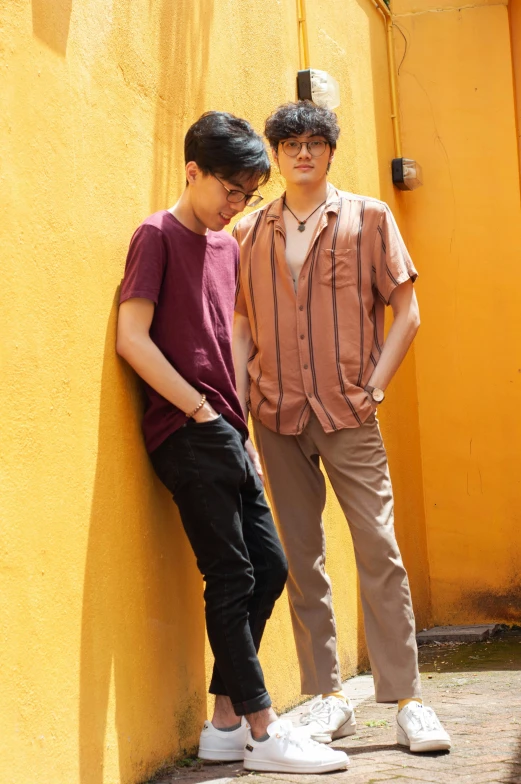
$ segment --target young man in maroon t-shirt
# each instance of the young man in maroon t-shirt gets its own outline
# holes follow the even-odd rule
[[[263,142],[247,122],[226,113],[207,112],[189,130],[185,138],[186,188],[173,208],[155,213],[141,224],[132,236],[120,298],[117,350],[146,382],[147,404],[143,422],[144,440],[156,473],[172,493],[205,582],[206,626],[216,662],[209,691],[216,696],[213,722],[206,721],[200,738],[199,757],[214,760],[244,760],[245,767],[259,770],[315,773],[346,767],[347,756],[294,733],[290,723],[276,719],[257,655],[265,625],[286,581],[287,565],[264,494],[246,424],[236,391],[231,346],[232,323],[239,252],[236,241],[223,229],[239,211],[260,201],[255,189],[269,178],[270,166]]]

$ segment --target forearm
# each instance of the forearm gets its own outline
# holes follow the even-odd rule
[[[236,313],[234,319],[232,349],[237,392],[246,423],[249,415],[247,403],[248,397],[250,380],[248,370],[248,361],[254,346],[248,318]],[[252,441],[248,439],[245,445],[246,451],[251,459],[255,469],[261,480],[264,484],[264,475],[258,454]]]
[[[191,386],[174,368],[148,335],[136,335],[128,338],[118,338],[117,351],[126,360],[143,380],[166,399],[181,410],[188,413],[194,410],[200,402],[202,396],[200,391]]]
[[[419,320],[414,313],[404,312],[396,315],[387,337],[378,363],[369,381],[369,385],[383,390],[387,388],[404,359],[419,328]]]
[[[233,339],[232,349],[237,393],[247,423],[248,419],[248,412],[247,401],[250,381],[248,371],[248,360],[253,347],[253,341],[247,320],[243,317],[236,315],[234,320]]]

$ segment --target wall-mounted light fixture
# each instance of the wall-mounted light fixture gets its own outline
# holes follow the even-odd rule
[[[297,93],[300,100],[307,99],[324,108],[333,109],[340,105],[340,88],[337,80],[325,71],[314,69],[307,69],[298,71],[297,80]]]
[[[392,177],[393,183],[399,190],[413,190],[421,186],[423,182],[422,168],[418,162],[412,159],[404,158],[396,158],[392,160]]]

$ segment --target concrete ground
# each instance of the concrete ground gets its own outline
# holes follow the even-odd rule
[[[240,776],[246,784],[262,784],[292,782],[303,784],[392,784],[422,784],[426,782],[445,784],[486,784],[490,783],[521,784],[521,632],[507,632],[490,641],[471,644],[432,644],[419,649],[425,703],[434,707],[440,719],[453,738],[452,752],[414,754],[395,744],[395,706],[378,705],[374,702],[371,676],[360,676],[347,681],[344,688],[355,704],[358,731],[356,735],[334,743],[335,747],[346,751],[350,758],[350,766],[345,772],[317,775],[264,774],[246,773],[240,764],[224,765],[203,765],[195,760],[184,760],[185,766],[166,769],[150,781],[156,784],[229,784]],[[288,714],[296,723],[301,708]]]

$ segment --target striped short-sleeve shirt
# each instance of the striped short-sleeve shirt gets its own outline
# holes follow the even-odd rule
[[[250,384],[248,406],[253,417],[275,432],[294,435],[303,432],[313,409],[325,432],[360,426],[370,415],[373,409],[364,390],[379,359],[384,341],[384,310],[395,287],[410,279],[415,281],[417,274],[388,205],[378,200],[339,191],[329,185],[324,212],[318,223],[295,288],[285,255],[285,232],[282,197],[241,219],[235,227],[234,234],[240,246],[240,260],[235,311],[249,319],[253,338],[253,350],[248,362]]]

